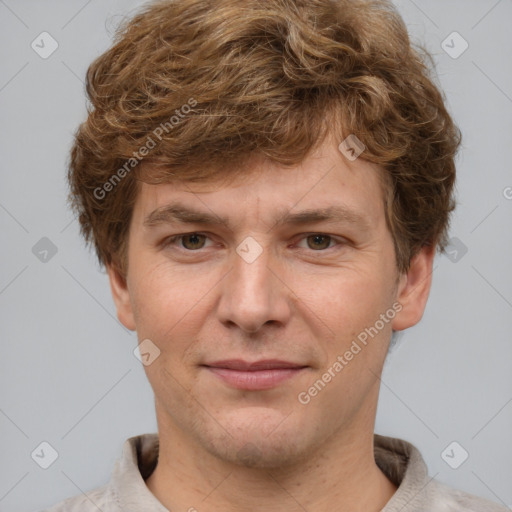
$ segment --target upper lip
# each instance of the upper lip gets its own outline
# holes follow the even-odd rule
[[[204,365],[208,367],[220,368],[243,371],[269,370],[274,369],[284,369],[303,368],[307,366],[286,361],[273,359],[261,360],[250,362],[239,359],[231,359],[229,360],[222,360],[209,363]]]

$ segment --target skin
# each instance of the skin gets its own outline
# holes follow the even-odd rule
[[[159,464],[145,483],[166,508],[173,510],[236,511],[380,511],[397,489],[374,463],[373,435],[381,374],[392,331],[411,327],[421,319],[430,289],[434,249],[426,247],[413,258],[408,273],[398,274],[392,237],[386,225],[379,167],[360,158],[351,163],[338,151],[336,142],[327,138],[316,152],[291,169],[257,159],[246,169],[245,178],[229,183],[199,183],[141,184],[129,230],[128,269],[125,279],[112,268],[107,269],[119,320],[129,329],[136,330],[140,341],[149,338],[161,353],[145,370],[154,393],[160,443]],[[302,364],[308,368],[270,390],[249,391],[232,388],[201,364],[231,358],[250,360],[279,359]],[[348,348],[359,333],[371,326],[398,301],[402,309],[308,404],[299,403],[298,394],[309,389]],[[190,208],[228,218],[229,225],[166,223],[151,227],[142,224],[147,215],[158,208],[177,201]],[[362,216],[368,226],[342,221],[295,225],[278,225],[279,214],[342,205]],[[249,264],[235,250],[248,235],[254,238],[263,250],[257,259]],[[207,237],[179,238],[165,246],[161,243],[176,235],[196,232]],[[314,238],[319,233],[332,238]]]

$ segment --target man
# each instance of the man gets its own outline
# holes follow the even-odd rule
[[[335,0],[169,0],[152,3],[120,28],[113,46],[89,67],[86,86],[93,108],[76,134],[70,165],[71,202],[80,219],[82,234],[94,245],[100,262],[106,266],[119,320],[138,335],[142,362],[155,395],[158,433],[129,438],[108,485],[55,506],[51,511],[275,511],[502,511],[507,509],[430,479],[419,451],[407,442],[373,434],[381,374],[392,334],[419,323],[429,294],[434,253],[444,248],[453,198],[454,158],[461,138],[417,50],[411,48],[405,26],[391,4],[383,1]]]

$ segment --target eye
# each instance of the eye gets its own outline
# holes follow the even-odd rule
[[[168,239],[163,243],[166,245],[175,245],[179,240],[181,243],[180,247],[189,251],[194,251],[205,247],[206,241],[209,238],[205,235],[200,233],[186,233],[188,234],[177,235]]]
[[[209,237],[201,233],[193,232],[172,236],[163,242],[163,246],[177,246],[178,249],[185,250],[189,252],[197,251],[208,246]],[[316,233],[305,236],[301,239],[297,245],[297,247],[308,249],[315,251],[323,251],[337,245],[343,244],[343,240],[338,240],[333,237],[332,236],[320,233]]]
[[[319,233],[315,234],[309,235],[307,237],[303,238],[299,244],[305,241],[307,245],[307,248],[318,251],[319,250],[323,250],[332,247],[331,243],[334,245],[341,243],[334,240],[331,236]]]

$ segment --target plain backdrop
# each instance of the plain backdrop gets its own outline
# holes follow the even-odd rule
[[[86,114],[84,75],[90,62],[109,47],[116,24],[143,4],[139,1],[0,0],[0,156],[1,176],[0,195],[1,257],[0,280],[1,342],[0,377],[0,511],[18,512],[40,510],[69,496],[84,492],[106,483],[126,437],[156,430],[153,395],[140,363],[133,354],[138,339],[117,322],[107,278],[79,237],[78,224],[66,206],[66,164],[73,133]],[[435,58],[440,83],[447,96],[449,108],[463,133],[463,146],[458,158],[457,211],[452,223],[450,256],[436,256],[432,293],[422,323],[400,335],[383,372],[376,432],[409,440],[421,450],[432,476],[448,484],[509,506],[512,502],[512,270],[512,180],[510,152],[512,145],[512,82],[511,35],[512,3],[508,0],[422,0],[396,2],[415,41],[424,42]],[[456,470],[449,466],[441,454],[452,444],[454,458],[468,457]],[[42,451],[56,460],[45,470],[37,456]]]

